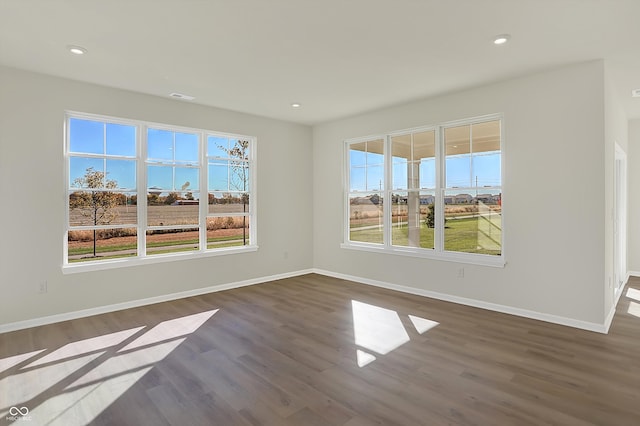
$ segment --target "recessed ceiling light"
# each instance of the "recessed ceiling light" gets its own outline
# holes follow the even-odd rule
[[[292,102],[291,107],[296,108],[300,108],[301,106],[301,104],[299,103],[293,103]]]
[[[640,98],[640,89],[636,89],[632,90],[632,97],[639,98]]]
[[[67,46],[68,50],[72,53],[78,55],[82,55],[88,52],[87,51],[85,48],[84,48],[80,46],[70,45],[71,46]]]
[[[508,34],[502,34],[495,37],[494,36],[493,43],[497,45],[501,45],[506,43],[510,40],[511,36]]]

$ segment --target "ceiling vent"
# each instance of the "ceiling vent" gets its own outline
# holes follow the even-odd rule
[[[192,96],[187,95],[179,93],[174,92],[169,95],[171,97],[184,100],[193,100],[196,99]]]

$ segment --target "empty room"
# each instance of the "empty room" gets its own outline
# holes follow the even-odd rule
[[[640,28],[640,2],[633,0],[399,0],[395,1],[219,0],[0,0],[0,298],[0,424],[57,425],[636,425],[640,420]]]

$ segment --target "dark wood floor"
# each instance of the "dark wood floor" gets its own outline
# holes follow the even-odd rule
[[[19,331],[0,335],[0,423],[79,425],[349,425],[532,425],[549,424],[584,425],[640,425],[640,279],[632,278],[620,302],[608,336],[424,298],[317,275],[305,276]],[[28,418],[21,418],[12,407],[29,409]]]

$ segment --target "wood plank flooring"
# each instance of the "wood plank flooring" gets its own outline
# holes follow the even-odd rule
[[[640,425],[640,278],[631,278],[622,297],[608,336],[377,288],[313,274],[268,283],[13,332],[0,335],[0,424],[59,425],[314,425]],[[30,409],[24,419],[11,407]]]

